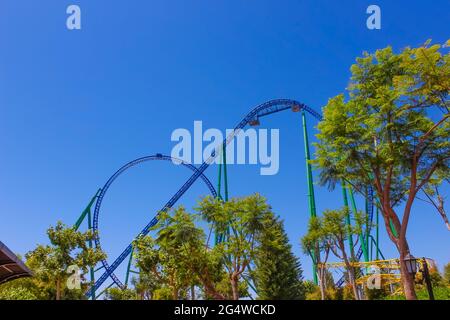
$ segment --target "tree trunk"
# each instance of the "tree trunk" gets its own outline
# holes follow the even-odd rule
[[[355,276],[354,267],[352,266],[351,265],[345,250],[344,243],[340,241],[339,245],[342,252],[343,259],[347,269],[350,284],[353,290],[353,295],[354,293],[355,300],[360,300],[359,294],[357,289]]]
[[[350,266],[348,267],[349,281],[352,287],[355,300],[360,300],[360,299],[359,295],[358,290],[355,279],[355,274],[352,266]]]
[[[323,267],[319,267],[318,271],[319,277],[319,286],[321,295],[321,299],[324,300],[325,300],[325,271]]]
[[[406,265],[404,259],[410,252],[408,243],[406,239],[406,232],[407,220],[403,221],[401,225],[397,222],[398,218],[395,212],[388,203],[384,203],[381,211],[383,215],[385,221],[386,229],[391,240],[395,245],[399,253],[400,257],[400,265],[401,279],[404,292],[407,300],[417,300],[417,296],[415,291],[414,282],[414,276],[408,273]],[[404,210],[403,216],[407,215],[408,218],[412,207],[413,198],[408,200]],[[391,230],[389,222],[389,218],[393,218],[393,222],[396,230],[398,234],[398,238],[395,237]],[[410,195],[411,198],[411,192]]]
[[[197,274],[200,280],[203,285],[205,293],[208,297],[211,297],[217,300],[226,300],[225,296],[220,293],[216,290],[214,282],[210,279],[209,273],[207,269],[205,269],[201,274]]]
[[[173,296],[173,300],[178,300],[178,290],[176,286],[173,286],[172,294]]]
[[[195,286],[191,286],[190,290],[191,288],[191,300],[195,300],[196,299],[195,294]]]
[[[56,300],[61,300],[61,283],[60,279],[57,279],[56,282]]]
[[[239,296],[238,281],[238,276],[233,273],[231,276],[230,281],[232,289],[233,299],[234,300],[239,300]]]
[[[207,296],[210,297],[214,298],[216,300],[224,300],[226,299],[225,296],[224,296],[218,292],[216,290],[212,285],[205,283],[204,284],[204,290]]]
[[[414,275],[410,274],[407,269],[406,262],[405,264],[404,258],[409,254],[409,250],[408,250],[403,246],[405,245],[400,245],[400,263],[401,279],[405,296],[407,300],[417,300],[417,296],[415,291],[414,282]]]

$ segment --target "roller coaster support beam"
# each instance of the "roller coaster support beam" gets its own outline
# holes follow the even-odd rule
[[[353,238],[351,230],[351,224],[350,209],[346,217],[346,222],[348,230],[348,241],[351,255],[352,259],[355,259],[355,254],[354,247]],[[347,194],[347,187],[344,179],[342,182],[342,187],[343,199],[345,208],[349,209],[348,199]]]
[[[365,238],[364,235],[365,234],[361,231],[360,235],[361,249],[362,247],[365,262],[367,262],[371,259],[369,259],[368,250],[368,243]],[[352,188],[349,186],[348,188],[349,192],[352,209],[352,211],[353,211],[355,215],[357,212],[356,204]],[[365,228],[369,228],[368,224]]]
[[[381,257],[383,259],[381,260],[386,260],[383,254],[376,243],[376,240],[372,237],[374,236],[370,235],[369,238],[371,241],[372,245],[375,245],[377,251],[376,254],[377,257]],[[379,260],[374,260],[377,261]]]
[[[222,199],[221,190],[222,171],[222,164],[219,160],[218,171],[218,177],[217,194],[219,199]]]
[[[304,141],[305,152],[306,172],[307,176],[308,196],[308,205],[309,209],[310,217],[317,217],[316,210],[315,199],[312,172],[310,161],[310,156],[309,143],[307,129],[305,112],[302,110],[301,114],[302,120],[303,133]],[[318,285],[317,270],[317,265],[313,261],[313,274],[314,283]],[[314,255],[320,255],[320,251],[319,253],[317,249]],[[315,258],[317,257],[313,257],[313,260],[319,261]]]
[[[223,164],[224,182],[224,188],[225,200],[227,203],[228,199],[228,185],[227,170],[226,153],[226,149],[227,145],[225,144],[223,144],[223,148],[222,152],[223,156]]]
[[[219,162],[218,185],[217,189],[217,193],[220,199],[222,199],[226,201],[228,201],[228,183],[227,172],[226,151],[226,146],[224,143],[223,146],[221,150],[221,155],[218,156],[223,158]],[[223,166],[224,186],[224,193],[225,197],[223,199],[221,193],[222,172],[222,166]]]
[[[376,244],[376,260],[379,260],[379,210],[377,206],[376,211]]]
[[[129,278],[131,267],[133,256],[134,248],[132,248],[129,259],[127,266],[127,268],[125,280],[125,287],[127,287],[129,279]]]
[[[91,288],[91,296],[94,297],[95,297],[95,286],[94,288],[95,280],[94,268],[92,265],[89,269],[90,274]],[[89,230],[93,230],[92,227],[92,217],[91,210],[89,210],[88,213],[88,226]],[[90,239],[88,244],[90,249],[94,248],[93,247],[93,241],[91,240]]]
[[[228,200],[228,182],[227,173],[226,152],[226,144],[224,143],[219,156],[222,160],[219,163],[218,183],[217,192],[219,199],[224,200],[226,203]],[[225,234],[216,234],[215,237],[215,243],[216,245],[224,240]],[[222,165],[223,166],[224,186],[224,193],[225,197],[223,198],[221,194],[222,169]]]
[[[81,224],[84,220],[88,214],[91,210],[91,208],[96,200],[101,191],[101,189],[98,189],[97,193],[93,196],[89,203],[80,216],[76,222],[73,229],[78,230]]]
[[[91,208],[95,202],[98,196],[102,189],[98,189],[97,193],[96,193],[80,216],[76,223],[75,224],[73,229],[78,230],[87,215],[88,223],[88,230],[92,230],[92,219]],[[89,270],[90,275],[91,285],[91,297],[94,297],[95,300],[95,289],[94,285],[95,281],[94,268],[90,266],[90,272]],[[93,244],[91,239],[88,244],[91,249],[93,248]]]

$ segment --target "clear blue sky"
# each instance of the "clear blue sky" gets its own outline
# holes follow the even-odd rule
[[[169,1],[141,1],[71,0],[45,1],[1,0],[0,8],[0,239],[14,251],[23,254],[46,240],[45,230],[58,220],[73,224],[90,198],[115,170],[129,160],[157,152],[169,154],[173,145],[169,137],[175,128],[192,128],[194,120],[202,120],[205,127],[230,128],[254,106],[272,98],[294,98],[318,110],[333,96],[342,92],[348,83],[350,64],[363,52],[391,45],[397,50],[409,45],[419,45],[429,39],[442,43],[449,37],[450,7],[448,0],[420,1],[265,1],[261,0]],[[267,197],[275,212],[283,216],[295,253],[300,256],[307,278],[311,278],[311,262],[299,249],[299,238],[305,233],[308,216],[307,211],[304,156],[299,115],[288,112],[264,119],[262,127],[280,128],[280,173],[275,176],[260,176],[257,166],[229,167],[230,192],[233,197],[258,192]],[[141,228],[189,176],[189,172],[166,163],[148,163],[131,171],[117,181],[105,199],[100,224],[102,242],[107,253],[115,258]],[[434,258],[442,265],[450,260],[449,234],[437,213],[430,207],[416,202],[408,236],[414,255]],[[316,194],[319,212],[327,208],[336,208],[342,205],[341,190],[331,193],[318,187]],[[376,3],[382,8],[382,30],[372,32],[366,28],[366,7]],[[66,9],[69,4],[78,4],[82,11],[82,31],[66,30]],[[189,208],[208,190],[198,182],[180,201]],[[382,247],[386,257],[396,257],[395,250],[381,227]],[[205,172],[215,183],[218,168],[212,167]],[[309,118],[310,134],[314,134],[314,120]]]

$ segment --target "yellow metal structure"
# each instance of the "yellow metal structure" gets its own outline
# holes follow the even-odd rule
[[[402,286],[396,286],[400,284],[401,279],[399,259],[388,259],[386,260],[377,260],[365,262],[350,262],[350,266],[354,268],[366,270],[374,269],[379,270],[379,273],[370,273],[364,274],[356,280],[357,285],[365,286],[375,274],[381,278],[381,284],[390,286],[392,294],[394,295],[403,293]],[[324,267],[327,269],[339,269],[348,267],[344,262],[332,262],[328,263],[322,264],[317,267]],[[418,270],[423,270],[424,260],[429,268],[433,266],[433,261],[425,258],[421,258],[416,260],[418,264]]]

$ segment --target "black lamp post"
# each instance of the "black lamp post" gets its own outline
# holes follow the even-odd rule
[[[426,284],[427,289],[429,297],[429,300],[434,300],[434,295],[431,282],[430,275],[427,262],[425,258],[423,258],[422,261],[422,265],[423,273]]]

